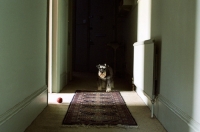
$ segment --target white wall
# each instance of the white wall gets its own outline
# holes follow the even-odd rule
[[[145,54],[148,53],[145,47],[149,47],[147,46],[142,46],[139,48],[138,48],[134,46],[134,58],[133,56],[134,61],[133,70],[134,68],[133,78],[133,82],[136,87],[136,90],[138,94],[148,106],[151,106],[151,102],[150,99],[147,98],[144,93],[151,90],[153,86],[153,82],[151,83],[149,82],[153,79],[153,75],[149,75],[148,76],[149,72],[154,72],[150,70],[152,66],[150,63],[146,64],[148,60],[147,59],[149,55]],[[137,38],[135,42],[143,43],[146,40],[150,40],[151,38],[151,20],[152,22],[151,14],[152,10],[151,6],[152,0],[139,0],[137,3],[137,17],[133,20],[137,21],[137,26],[135,30],[137,31]],[[152,97],[152,94],[147,96],[150,98]],[[154,52],[153,49],[155,48],[152,48],[152,52]],[[144,72],[147,71],[148,71],[148,73]],[[137,64],[137,60],[139,61]],[[139,49],[139,51],[136,50]],[[150,94],[150,92],[147,93]],[[138,56],[137,54],[138,52]]]
[[[151,0],[139,0],[138,3],[138,14],[137,19],[138,23],[137,30],[137,40],[138,42],[141,41],[149,40],[151,36]]]
[[[160,110],[158,116],[168,129],[170,131],[179,131],[182,129],[178,126],[178,122],[170,122],[173,118],[173,117],[177,116],[181,117],[185,124],[191,126],[181,131],[188,131],[194,127],[199,127],[198,120],[196,120],[196,116],[198,116],[198,114],[194,116],[193,112],[196,108],[193,103],[197,101],[194,98],[194,93],[198,88],[194,82],[198,77],[193,75],[196,74],[194,69],[196,63],[195,56],[195,52],[200,49],[195,49],[197,42],[195,42],[196,36],[196,25],[197,27],[196,18],[196,2],[194,1],[183,0],[179,1],[174,1],[172,0],[166,1],[162,0],[162,13],[161,17],[162,21],[162,38],[161,61],[161,70],[160,93],[160,101],[161,105],[157,107],[166,107],[166,109],[171,109],[174,116],[168,118],[162,117],[169,114],[169,112]],[[191,122],[198,122],[194,123]],[[197,129],[200,130],[200,128]]]
[[[200,92],[199,88],[200,84],[198,80],[200,79],[199,64],[199,55],[200,46],[199,48],[200,16],[199,11],[200,5],[200,1],[178,0],[177,1],[171,0],[140,0],[138,4],[138,15],[140,15],[140,10],[143,11],[142,16],[138,16],[138,40],[148,39],[149,28],[150,30],[150,38],[155,39],[160,61],[158,66],[160,66],[159,70],[158,68],[159,82],[158,91],[159,95],[156,104],[154,113],[168,131],[173,132],[181,131],[182,132],[195,132],[200,131],[200,113],[199,115],[200,107],[198,101]],[[144,5],[151,1],[151,15],[150,28],[147,23],[140,23],[139,20],[143,18],[148,5]],[[148,17],[143,19],[147,21]],[[145,24],[147,26],[139,26]]]
[[[0,0],[0,18],[1,16],[0,25],[0,67],[0,131],[2,132],[11,130],[14,131],[23,131],[30,123],[42,110],[47,104],[47,99],[46,72],[46,33],[47,11],[47,1],[35,0],[34,1],[14,0],[4,1],[6,0]],[[31,105],[34,111],[31,110],[24,113],[21,111],[26,111],[26,109]],[[21,117],[26,117],[29,116],[28,120]],[[36,99],[41,96],[41,101]],[[32,106],[32,101],[34,103]],[[14,120],[18,118],[18,120]]]

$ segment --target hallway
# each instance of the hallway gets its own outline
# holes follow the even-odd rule
[[[98,132],[102,131],[107,132],[124,132],[122,131],[130,132],[134,131],[135,132],[167,132],[156,118],[150,118],[150,112],[149,108],[148,108],[137,94],[135,91],[132,91],[131,80],[127,81],[125,78],[125,76],[121,77],[115,77],[115,90],[119,90],[125,101],[131,113],[135,119],[138,124],[138,128],[131,128],[127,129],[121,128],[101,128],[89,127],[91,128],[81,127],[71,128],[62,126],[62,121],[66,112],[70,102],[74,94],[75,90],[87,89],[88,90],[96,90],[96,84],[97,76],[96,74],[88,73],[74,73],[73,76],[73,80],[58,94],[49,94],[49,104],[44,110],[32,123],[26,130],[25,132],[65,132],[63,131],[72,132],[90,132],[94,131]],[[59,105],[56,101],[57,97],[62,97],[63,99],[63,103]]]

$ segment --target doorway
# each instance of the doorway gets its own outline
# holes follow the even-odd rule
[[[75,0],[75,42],[73,46],[73,71],[86,72],[96,72],[97,70],[96,65],[106,63],[113,67],[114,63],[114,49],[108,45],[109,43],[117,41],[116,40],[116,25],[117,9],[118,5],[117,0]]]

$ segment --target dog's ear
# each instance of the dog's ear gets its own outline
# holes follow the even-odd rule
[[[105,65],[104,63],[105,67],[109,67],[110,66],[105,63]]]
[[[99,69],[100,68],[100,64],[95,66],[98,68]]]

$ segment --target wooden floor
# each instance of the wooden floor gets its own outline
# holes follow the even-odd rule
[[[90,128],[84,127],[79,127],[71,128],[62,126],[62,121],[66,113],[68,107],[72,98],[73,98],[74,92],[77,90],[97,90],[97,75],[89,73],[74,73],[73,75],[73,79],[61,92],[61,93],[56,94],[58,93],[49,94],[49,104],[44,110],[32,123],[26,130],[25,132],[103,132],[157,132],[167,132],[156,118],[151,119],[150,114],[150,109],[148,108],[137,94],[136,92],[132,90],[131,80],[129,77],[128,81],[125,76],[115,77],[115,90],[119,90],[127,105],[131,113],[135,119],[138,124],[138,128],[131,128],[127,129],[121,128],[104,128],[88,127]],[[57,97],[62,97],[64,102],[60,104],[56,102]]]

